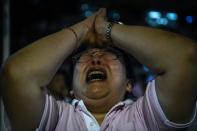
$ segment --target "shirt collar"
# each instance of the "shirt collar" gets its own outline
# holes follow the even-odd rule
[[[126,106],[133,104],[133,100],[129,99],[124,100],[126,101],[122,101],[118,103],[111,108],[107,114],[110,114],[108,113],[115,111],[113,110],[117,110],[121,109]],[[85,112],[89,112],[84,103],[83,100],[80,100],[74,99],[71,104],[76,108],[74,109],[78,108],[83,111]]]

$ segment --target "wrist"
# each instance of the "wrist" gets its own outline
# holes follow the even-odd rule
[[[82,22],[81,22],[79,23],[78,23],[70,27],[68,28],[70,28],[74,31],[76,39],[77,39],[76,44],[77,45],[76,48],[78,48],[82,42],[84,38],[89,30],[88,26]]]
[[[107,41],[112,43],[113,45],[112,33],[112,29],[113,31],[114,26],[118,24],[118,25],[122,25],[124,23],[120,22],[108,22],[105,32],[105,36]]]
[[[109,22],[107,25],[105,32],[105,36],[107,40],[108,41],[112,43],[113,43],[112,40],[111,36],[112,28],[114,24],[115,23]]]

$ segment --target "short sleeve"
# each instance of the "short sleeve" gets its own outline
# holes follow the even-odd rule
[[[179,124],[181,123],[175,123],[167,119],[167,118],[162,109],[158,100],[158,98],[155,89],[155,80],[154,80],[150,82],[149,81],[145,95],[143,99],[143,103],[142,110],[143,110],[144,118],[148,128],[151,130],[158,131],[167,131],[183,128],[185,128],[191,125],[195,119],[196,113],[196,108],[194,111],[192,119],[187,123]]]
[[[37,131],[54,131],[57,123],[58,121],[59,113],[58,104],[56,100],[51,96],[47,94],[46,93],[45,104],[45,105],[43,113],[39,126],[36,130]]]

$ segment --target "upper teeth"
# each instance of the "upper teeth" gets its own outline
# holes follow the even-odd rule
[[[94,74],[100,74],[104,75],[104,73],[100,71],[93,71],[89,73],[88,76],[90,76]]]

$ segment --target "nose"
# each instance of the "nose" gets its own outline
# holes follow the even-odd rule
[[[101,63],[101,59],[97,57],[93,57],[92,60],[91,64],[94,65],[100,65]]]
[[[102,50],[94,50],[96,51],[92,52],[91,57],[91,64],[94,65],[100,65],[102,60],[101,61],[103,54],[101,51]]]

